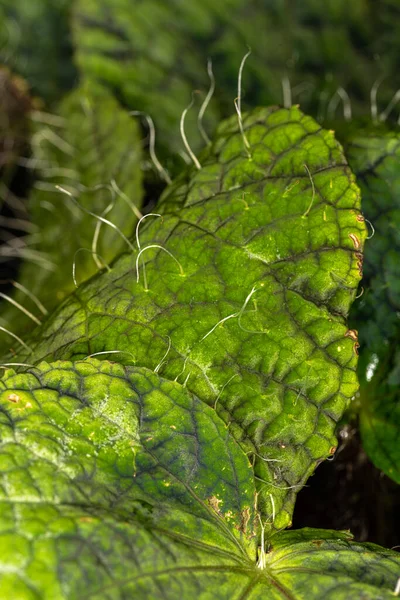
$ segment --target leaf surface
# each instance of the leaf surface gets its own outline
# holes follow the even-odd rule
[[[0,588],[4,597],[23,599],[77,599],[83,597],[104,599],[176,597],[305,599],[363,597],[369,599],[390,598],[397,579],[400,560],[397,554],[376,546],[353,543],[349,534],[329,531],[309,530],[276,534],[268,544],[264,570],[256,567],[255,485],[249,461],[215,412],[178,383],[168,381],[145,368],[126,367],[106,361],[88,360],[74,362],[43,363],[21,375],[9,370],[1,381],[0,406],[0,433],[1,493],[0,547],[3,555]]]
[[[120,585],[130,588],[132,576],[140,592],[148,587],[148,576],[164,572],[174,582],[180,570],[201,574],[203,564],[219,566],[224,570],[255,558],[254,511],[255,491],[251,465],[214,411],[177,383],[164,380],[146,369],[128,368],[106,361],[89,360],[73,363],[43,363],[28,373],[20,374],[9,372],[2,383],[1,433],[3,549],[13,540],[7,559],[11,569],[9,573],[3,571],[3,585],[18,585],[34,592],[33,597],[78,597],[84,581],[93,595],[99,594],[106,584],[112,588],[109,598],[116,594]],[[12,571],[19,565],[23,573]]]
[[[212,148],[201,156],[202,170],[191,169],[168,188],[158,207],[164,217],[149,216],[138,231],[141,251],[124,253],[108,272],[80,287],[52,317],[30,343],[32,350],[27,362],[44,358],[82,358],[98,352],[114,352],[117,359],[159,371],[164,377],[184,383],[189,390],[215,409],[254,464],[263,513],[270,514],[274,502],[277,528],[286,526],[290,521],[295,495],[319,462],[334,452],[336,446],[335,425],[356,390],[357,338],[346,326],[346,316],[360,278],[360,255],[366,228],[359,220],[359,194],[340,147],[331,133],[321,129],[312,119],[295,109],[259,109],[245,116],[244,125],[252,156],[247,157],[236,119],[223,122]]]

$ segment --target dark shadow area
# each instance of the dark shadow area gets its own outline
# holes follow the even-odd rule
[[[341,431],[341,443],[333,460],[322,463],[308,482],[307,486],[299,493],[295,507],[293,522],[293,528],[310,527],[344,530],[350,530],[356,540],[373,542],[389,548],[400,547],[400,524],[397,513],[400,506],[400,487],[372,465],[362,448],[358,431],[346,428]]]

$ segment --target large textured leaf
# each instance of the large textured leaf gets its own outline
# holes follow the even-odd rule
[[[248,159],[236,119],[222,123],[213,146],[201,156],[202,170],[190,170],[168,189],[159,204],[164,219],[149,216],[138,233],[141,252],[126,252],[113,264],[112,270],[78,288],[29,343],[33,347],[28,362],[44,358],[81,358],[96,352],[120,352],[117,359],[158,370],[166,378],[186,383],[188,389],[214,408],[254,463],[262,511],[269,512],[274,501],[277,528],[286,526],[290,521],[295,496],[317,464],[336,450],[335,425],[358,387],[355,373],[357,336],[346,328],[346,316],[360,278],[360,253],[365,233],[364,223],[359,220],[359,194],[352,175],[332,134],[321,129],[312,119],[295,109],[259,109],[245,116],[244,126],[252,157]]]
[[[282,102],[282,79],[285,87],[284,102],[299,101],[317,116],[329,115],[340,102],[340,95],[333,96],[340,86],[351,96],[353,110],[369,114],[370,90],[375,80],[384,72],[394,75],[396,71],[397,22],[389,3],[359,0],[349,3],[343,0],[320,3],[310,0],[295,2],[244,0],[193,0],[189,2],[153,0],[144,2],[136,0],[79,0],[76,4],[75,37],[78,64],[81,70],[106,82],[121,95],[130,107],[149,112],[158,126],[159,139],[167,156],[183,148],[179,133],[179,119],[194,89],[202,89],[205,95],[209,86],[206,68],[207,58],[213,59],[216,82],[215,97],[206,113],[206,128],[212,131],[216,121],[231,114],[237,91],[238,67],[249,45],[253,53],[246,65],[244,77],[245,100],[253,106]],[[384,83],[379,90],[379,100],[387,104],[394,90],[391,84]],[[193,113],[189,137],[194,146],[199,146],[201,140]]]
[[[93,82],[88,82],[79,88],[63,102],[60,111],[59,127],[41,125],[33,138],[34,158],[43,178],[38,181],[30,199],[31,220],[36,227],[35,233],[27,238],[26,245],[20,252],[26,260],[18,282],[38,297],[49,311],[75,288],[72,271],[75,262],[77,284],[86,279],[116,256],[125,244],[118,232],[85,212],[69,198],[57,191],[55,185],[59,184],[72,191],[83,208],[111,220],[115,226],[128,236],[133,231],[142,197],[141,178],[141,151],[137,125],[124,110],[120,108],[109,92]],[[33,322],[13,306],[8,305],[2,312],[2,324],[12,329],[16,333],[25,332]],[[24,292],[18,291],[14,298],[37,316],[41,317],[37,307]],[[103,186],[110,186],[113,179],[126,198]],[[96,249],[98,256],[93,254],[93,241],[96,229],[101,224]],[[110,211],[106,210],[114,198],[114,206]],[[95,189],[102,184],[103,189]]]
[[[0,586],[3,598],[53,600],[86,598],[111,599],[241,598],[306,599],[362,597],[368,599],[391,598],[398,576],[400,556],[377,546],[354,544],[348,534],[329,531],[307,530],[273,536],[257,565],[257,536],[254,480],[250,463],[215,412],[178,383],[168,381],[144,368],[132,368],[91,359],[77,362],[43,363],[21,375],[8,371],[0,385],[0,427],[1,501],[0,544],[2,559]]]
[[[344,136],[348,159],[355,173],[362,192],[364,214],[374,227],[374,236],[367,242],[364,265],[363,295],[352,309],[352,323],[359,331],[361,354],[359,373],[361,385],[360,404],[360,423],[363,445],[374,463],[394,480],[400,483],[399,457],[400,421],[399,405],[400,393],[400,361],[398,350],[400,335],[400,175],[399,167],[400,153],[400,138],[399,133],[388,131],[384,126],[354,129]]]

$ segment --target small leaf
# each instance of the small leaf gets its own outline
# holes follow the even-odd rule
[[[400,355],[397,341],[388,347],[385,352],[373,355],[373,361],[369,366],[371,377],[369,381],[364,381],[361,386],[360,393],[361,406],[360,411],[360,429],[364,449],[375,465],[395,481],[400,484],[400,448],[399,444],[400,432]]]

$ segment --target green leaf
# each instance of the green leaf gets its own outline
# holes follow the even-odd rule
[[[335,426],[356,390],[357,338],[346,327],[346,316],[360,279],[359,256],[365,234],[365,224],[359,221],[359,192],[339,146],[331,133],[323,130],[295,107],[289,110],[259,109],[244,116],[244,128],[252,156],[248,159],[236,118],[222,123],[213,146],[200,156],[201,170],[190,169],[168,189],[158,205],[164,218],[148,217],[138,232],[141,251],[124,253],[113,265],[111,270],[81,286],[31,339],[32,354],[19,356],[31,362],[44,358],[82,358],[98,352],[114,353],[118,359],[158,371],[167,379],[179,381],[210,406],[214,408],[254,464],[262,512],[270,514],[274,504],[276,511],[275,528],[285,527],[290,521],[296,494],[319,462],[334,452],[336,445]]]
[[[351,542],[351,535],[347,532],[340,532],[307,528],[292,532],[284,532],[273,537],[270,552],[267,556],[267,569],[269,568],[279,590],[274,590],[276,595],[266,596],[279,599],[293,598],[294,600],[311,598],[329,600],[357,598],[374,599],[392,598],[398,579],[399,555],[393,551],[385,550],[374,544],[363,544]],[[255,593],[251,598],[259,598]]]
[[[400,324],[398,314],[400,310],[400,262],[398,258],[400,251],[400,176],[398,165],[400,158],[400,134],[382,128],[369,127],[351,131],[345,138],[346,155],[350,165],[356,175],[362,194],[363,206],[363,214],[372,224],[375,233],[366,246],[363,282],[365,292],[358,303],[354,304],[353,313],[360,327],[360,341],[371,352],[380,352],[384,343],[393,337]]]
[[[50,310],[75,289],[73,274],[73,264],[77,284],[88,278],[110,262],[126,245],[119,232],[83,211],[88,210],[109,220],[126,235],[130,235],[135,224],[142,198],[141,149],[137,125],[117,103],[109,92],[97,84],[86,82],[63,101],[55,126],[41,124],[32,139],[35,151],[33,161],[40,169],[42,179],[38,181],[29,201],[32,222],[35,229],[22,248],[20,257],[26,260],[18,281]],[[1,322],[15,333],[26,332],[33,325],[32,321],[12,305],[5,304]],[[38,307],[24,291],[18,290],[14,298],[37,318],[43,318]],[[79,205],[55,188],[56,184],[74,193]],[[114,179],[122,195],[110,189]],[[99,243],[92,245],[97,231]]]
[[[20,375],[8,370],[0,386],[0,434],[1,494],[0,545],[2,557],[1,590],[5,598],[56,600],[81,598],[83,588],[86,597],[106,599],[129,598],[238,598],[309,599],[362,597],[367,599],[390,598],[396,585],[400,561],[398,554],[373,545],[353,543],[349,534],[314,529],[276,534],[268,543],[263,565],[257,566],[254,480],[250,463],[215,412],[178,383],[166,380],[149,370],[93,360],[42,364]]]
[[[361,386],[360,395],[360,426],[363,445],[372,461],[390,477],[400,484],[400,455],[399,451],[400,427],[399,398],[400,382],[400,358],[398,352],[400,336],[400,260],[400,175],[398,166],[400,158],[400,135],[381,127],[355,128],[344,134],[346,153],[350,165],[355,173],[362,192],[364,216],[371,222],[374,231],[373,236],[366,245],[363,282],[364,294],[352,307],[351,324],[359,330],[361,353],[359,372]]]
[[[19,598],[78,598],[85,581],[86,593],[96,594],[106,586],[116,587],[109,597],[115,597],[118,589],[131,588],[130,577],[139,578],[137,591],[148,589],[148,575],[170,571],[171,585],[181,570],[193,571],[192,586],[198,574],[220,568],[224,571],[255,563],[254,505],[255,499],[254,479],[249,461],[213,410],[177,383],[167,381],[146,369],[125,367],[104,361],[88,360],[74,363],[44,363],[24,374],[7,373],[1,385],[1,481],[3,580],[1,589],[4,597],[15,597],[15,589],[19,590]]]
[[[360,428],[363,446],[368,455],[376,466],[395,481],[400,484],[400,449],[399,445],[400,431],[400,357],[398,339],[385,350],[374,355],[369,366],[368,380],[362,382],[360,390]],[[373,375],[369,376],[373,368]]]

